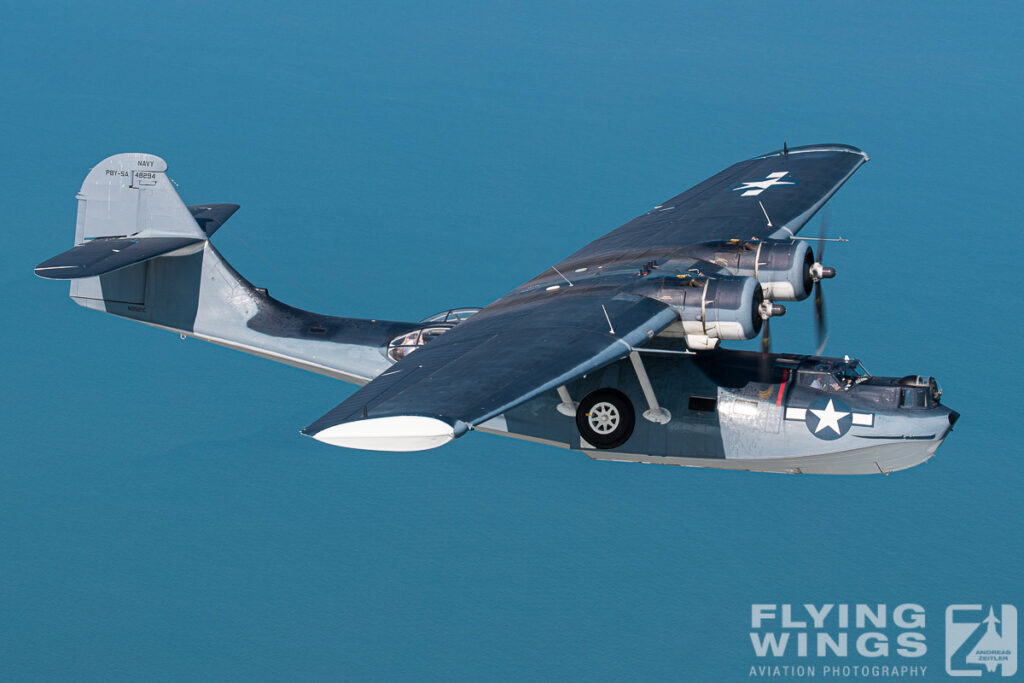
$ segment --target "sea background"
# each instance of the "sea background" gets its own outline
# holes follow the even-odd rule
[[[9,3],[0,24],[0,195],[4,235],[0,481],[0,676],[3,680],[746,680],[755,658],[749,636],[751,603],[918,603],[927,609],[927,655],[894,663],[927,666],[927,680],[943,680],[943,615],[950,603],[1023,604],[1021,409],[1022,19],[1020,3],[272,3],[268,2],[76,3]],[[935,374],[962,420],[932,462],[888,477],[789,476],[595,462],[577,453],[475,433],[434,452],[387,454],[332,449],[297,433],[352,392],[350,385],[78,308],[67,297],[67,285],[35,278],[32,266],[72,245],[76,192],[91,165],[116,152],[143,151],[163,155],[186,203],[236,202],[243,208],[213,240],[239,272],[293,306],[344,315],[415,320],[452,306],[485,305],[584,244],[736,161],[781,147],[784,142],[857,144],[873,157],[829,203],[830,230],[851,240],[826,251],[840,277],[826,283],[832,354],[858,356],[875,375]],[[813,352],[812,307],[808,300],[772,326],[776,351]],[[854,655],[841,664],[878,664]],[[823,663],[790,657],[768,663]]]

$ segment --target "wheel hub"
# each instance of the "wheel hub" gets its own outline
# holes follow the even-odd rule
[[[591,428],[596,432],[600,434],[608,434],[614,431],[618,426],[620,422],[620,417],[618,409],[611,403],[602,401],[594,405],[589,412],[588,417],[588,422]]]

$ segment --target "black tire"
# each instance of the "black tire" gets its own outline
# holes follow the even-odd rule
[[[576,423],[581,436],[586,442],[598,449],[611,449],[622,445],[630,438],[635,425],[635,411],[628,397],[621,392],[613,389],[599,389],[586,396],[580,403],[576,413]]]

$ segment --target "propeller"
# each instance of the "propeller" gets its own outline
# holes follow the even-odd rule
[[[816,355],[822,355],[828,340],[829,334],[825,312],[822,280],[835,277],[836,273],[834,268],[823,266],[822,262],[825,245],[827,241],[828,227],[828,213],[822,215],[818,245],[818,249],[815,260],[810,269],[810,273],[814,282],[814,299],[815,325],[817,346]]]
[[[761,383],[766,384],[770,383],[770,356],[771,342],[769,326],[770,316],[763,319],[761,341],[761,353],[759,374]]]
[[[771,383],[770,360],[771,348],[770,325],[770,318],[777,316],[783,315],[787,312],[785,306],[773,302],[765,298],[762,302],[759,308],[759,313],[762,319],[761,340],[760,381],[765,384]]]

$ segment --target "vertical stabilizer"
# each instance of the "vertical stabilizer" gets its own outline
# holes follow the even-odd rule
[[[78,194],[78,212],[75,243],[80,244],[96,238],[129,236],[148,237],[184,237],[205,238],[206,234],[202,231],[166,176],[167,164],[162,158],[146,153],[124,153],[109,157],[93,168],[87,176]]]

